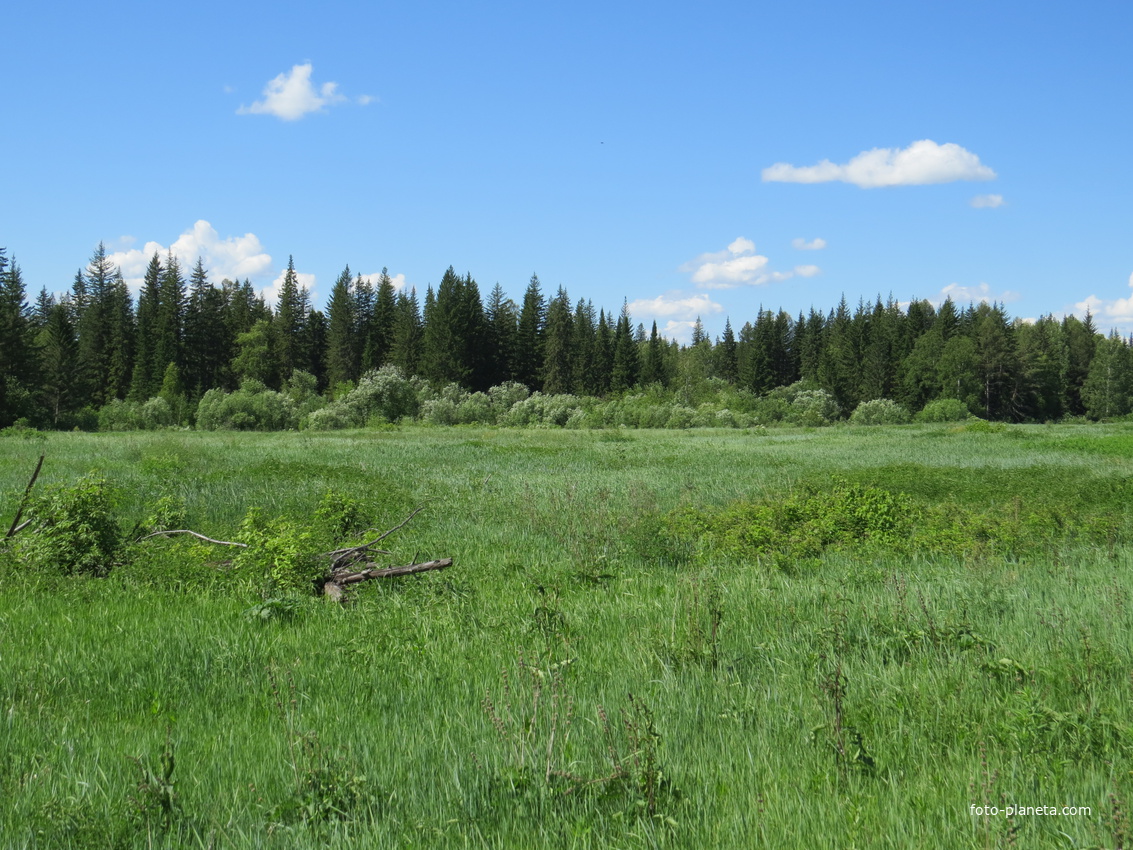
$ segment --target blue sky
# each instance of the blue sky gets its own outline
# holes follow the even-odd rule
[[[697,314],[715,335],[729,316],[737,328],[762,306],[797,311],[865,298],[997,299],[1022,318],[1092,309],[1099,327],[1133,330],[1133,3],[953,2],[637,3],[456,3],[190,4],[19,4],[7,10],[0,72],[5,94],[0,136],[0,242],[20,263],[30,290],[64,290],[101,240],[133,280],[154,248],[175,250],[189,266],[202,254],[214,280],[239,274],[270,294],[290,254],[320,307],[343,266],[365,275],[388,271],[422,293],[450,265],[475,277],[485,296],[497,281],[517,301],[534,271],[549,295],[559,287],[615,311],[628,298],[634,318],[684,340]]]

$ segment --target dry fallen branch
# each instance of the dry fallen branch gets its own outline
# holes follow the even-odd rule
[[[5,537],[10,538],[29,525],[33,521],[29,519],[21,524],[20,521],[22,514],[30,495],[32,489],[38,477],[45,459],[45,455],[41,455],[33,473],[26,487],[22,498],[18,506],[16,514],[8,531]]]
[[[356,572],[352,572],[345,570],[336,570],[323,585],[323,594],[337,601],[342,599],[347,585],[375,578],[388,578],[447,568],[453,564],[452,558],[446,558],[426,562],[386,568],[372,568]]]
[[[368,542],[362,544],[321,553],[316,557],[330,559],[325,575],[315,586],[321,585],[323,594],[339,602],[344,596],[349,585],[372,579],[397,577],[446,568],[452,565],[452,558],[446,558],[399,566],[381,567],[368,559],[375,555],[392,555],[389,551],[371,548],[408,524],[426,505],[422,504],[413,510],[402,522]],[[187,534],[206,542],[218,545],[249,548],[246,543],[213,539],[190,529],[157,531],[139,538],[137,543],[151,538],[182,534]]]
[[[322,554],[322,557],[328,557],[332,559],[331,566],[332,570],[352,564],[369,554],[379,554],[390,555],[390,552],[383,550],[370,551],[372,547],[405,526],[426,506],[427,502],[420,505],[411,512],[408,517],[396,526],[384,532],[372,541],[356,546],[336,550]]]
[[[248,548],[248,544],[237,542],[225,541],[213,539],[191,530],[182,529],[180,530],[166,530],[154,532],[140,538],[135,542],[140,542],[155,537],[172,535],[177,534],[187,534],[209,543],[220,545]]]

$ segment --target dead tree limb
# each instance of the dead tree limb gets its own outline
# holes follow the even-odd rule
[[[140,542],[155,537],[172,535],[177,534],[187,534],[209,543],[220,545],[248,548],[248,544],[237,542],[225,541],[213,539],[191,530],[184,529],[180,530],[167,530],[154,532],[140,538],[135,542]]]
[[[402,522],[370,541],[356,546],[342,548],[322,553],[315,557],[330,559],[323,577],[314,582],[316,588],[321,587],[323,594],[337,601],[342,600],[349,585],[372,579],[397,577],[446,568],[452,565],[453,559],[447,558],[417,563],[415,554],[413,563],[401,566],[381,567],[370,559],[376,555],[392,555],[387,551],[372,548],[380,542],[407,525],[427,504],[420,504]],[[219,545],[249,548],[247,543],[217,540],[188,529],[155,531],[140,538],[135,542],[141,542],[151,538],[182,534],[187,534],[206,542]]]
[[[385,532],[373,540],[357,546],[335,550],[322,554],[322,557],[330,557],[332,570],[352,564],[370,554],[380,554],[389,555],[393,553],[382,550],[371,550],[371,548],[405,526],[421,511],[425,508],[428,502],[424,502],[413,510],[401,523]]]
[[[30,520],[21,524],[20,522],[22,514],[34,485],[40,472],[45,459],[45,455],[41,455],[33,473],[26,487],[22,498],[18,506],[16,514],[8,531],[5,537],[11,538],[30,523]]]
[[[343,598],[346,586],[371,579],[395,577],[414,574],[427,571],[443,569],[451,566],[453,561],[450,557],[426,562],[385,568],[372,568],[355,572],[343,569],[336,570],[323,584],[323,594],[337,601]]]

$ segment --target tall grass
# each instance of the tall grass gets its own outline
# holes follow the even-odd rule
[[[308,434],[51,435],[42,440],[0,438],[0,508],[8,519],[41,450],[49,456],[37,490],[97,471],[118,485],[123,527],[132,526],[164,495],[184,499],[188,527],[229,539],[250,506],[302,520],[328,489],[362,497],[384,529],[426,498],[437,500],[392,541],[400,557],[455,557],[452,570],[361,587],[345,607],[309,598],[265,608],[261,585],[202,563],[224,557],[183,541],[146,541],[106,580],[30,574],[11,552],[0,565],[0,847],[998,847],[1115,847],[1130,841],[1122,817],[1132,799],[1133,585],[1124,457],[1110,451],[1130,434],[1119,426],[1015,427],[987,434],[949,425],[752,433],[698,431],[634,433],[434,429]],[[771,559],[707,549],[674,550],[661,534],[676,509],[711,509],[828,485],[832,476],[909,495],[915,502],[1062,519],[1074,535],[1046,535],[1033,546],[944,556],[867,546],[831,547],[789,569]],[[972,805],[1087,806],[1089,815],[978,817]],[[554,771],[532,770],[523,752],[553,755]],[[174,755],[170,794],[162,790],[165,754]]]

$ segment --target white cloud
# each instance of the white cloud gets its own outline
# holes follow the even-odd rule
[[[1073,313],[1084,316],[1087,310],[1098,320],[1098,325],[1102,327],[1120,326],[1126,329],[1133,324],[1133,293],[1129,297],[1106,300],[1092,294],[1082,301],[1075,304]],[[1129,287],[1133,290],[1133,274],[1131,274],[1128,283]]]
[[[234,280],[260,277],[270,272],[272,257],[263,250],[258,238],[251,232],[239,237],[221,237],[208,221],[198,220],[192,227],[185,231],[169,247],[155,241],[147,241],[141,249],[126,247],[109,255],[110,261],[121,268],[123,276],[129,285],[136,290],[140,287],[147,265],[155,253],[159,254],[163,262],[170,251],[178,260],[187,275],[200,256],[213,282],[217,283],[224,278]],[[131,237],[122,237],[129,245],[135,240]]]
[[[659,329],[659,333],[663,338],[675,340],[681,344],[687,344],[691,343],[693,329],[696,323],[696,320],[684,321],[668,320],[664,327]]]
[[[1004,205],[1005,201],[1002,195],[997,194],[975,195],[969,203],[973,208],[982,209],[992,209],[1000,207]]]
[[[681,297],[681,293],[670,293],[651,299],[638,299],[628,304],[629,313],[636,318],[671,318],[677,320],[695,321],[696,317],[723,312],[723,306],[711,300],[708,296],[703,294]]]
[[[998,294],[993,293],[987,283],[982,282],[975,286],[966,286],[955,283],[949,284],[941,289],[938,300],[933,303],[939,304],[949,297],[958,304],[966,304],[972,302],[997,303],[1009,303],[1019,299],[1019,293],[1008,290]]]
[[[821,250],[825,248],[827,244],[825,240],[821,238],[816,238],[809,242],[802,238],[796,238],[792,240],[792,247],[798,250]]]
[[[798,167],[785,163],[776,163],[762,171],[763,182],[816,183],[840,181],[867,188],[945,183],[962,180],[989,180],[996,177],[995,171],[981,163],[977,155],[954,143],[939,145],[930,139],[915,141],[905,149],[877,148],[862,152],[845,164],[836,164],[827,159],[813,166]]]
[[[264,98],[248,106],[240,105],[236,114],[270,114],[286,121],[294,121],[310,113],[321,111],[327,106],[346,101],[346,97],[337,92],[337,83],[331,82],[322,84],[317,90],[311,80],[312,63],[293,66],[290,72],[282,73],[267,83],[263,92]]]
[[[365,106],[375,102],[376,98],[370,95],[365,94],[357,97],[356,100],[357,104]]]
[[[795,276],[811,277],[821,272],[817,266],[809,265],[797,266],[793,271],[785,272],[770,270],[768,257],[755,253],[755,244],[750,240],[740,236],[723,251],[703,254],[692,261],[681,266],[679,270],[691,274],[691,280],[698,288],[711,290],[732,289],[742,285],[758,285],[785,280]]]
[[[391,281],[395,292],[399,292],[406,288],[407,283],[404,273],[400,273],[391,277]],[[376,287],[380,283],[381,275],[380,271],[375,273],[365,274],[359,275],[367,282]]]
[[[284,268],[270,285],[261,289],[260,293],[269,305],[274,306],[278,301],[278,297],[286,275],[286,270]],[[298,286],[313,295],[316,279],[316,275],[296,271],[296,275]]]

